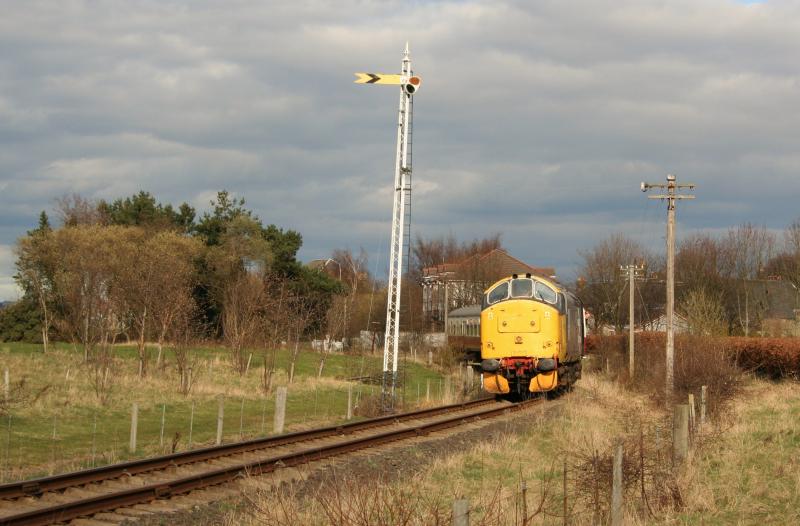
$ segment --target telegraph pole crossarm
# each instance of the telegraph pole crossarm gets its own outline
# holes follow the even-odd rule
[[[672,401],[674,388],[674,264],[675,242],[675,203],[681,199],[695,199],[694,195],[680,194],[676,191],[682,189],[695,190],[695,185],[691,183],[687,184],[678,184],[674,175],[668,174],[666,184],[641,182],[642,193],[654,188],[666,190],[666,194],[648,196],[649,199],[657,199],[666,200],[668,209],[666,244],[667,253],[666,308],[666,339],[665,362],[666,369],[665,388],[665,402],[669,408]]]

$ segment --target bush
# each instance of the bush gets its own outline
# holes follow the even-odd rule
[[[776,379],[786,377],[800,378],[800,338],[762,338],[732,337],[726,339],[728,348],[735,358],[737,364],[743,368]]]
[[[20,300],[4,307],[0,309],[0,341],[9,342],[17,342],[42,343],[41,317],[41,313],[35,301],[26,298]]]
[[[742,372],[738,367],[735,353],[728,344],[729,338],[719,338],[684,335],[677,335],[675,341],[674,382],[674,395],[677,400],[684,401],[690,392],[698,396],[702,385],[708,386],[709,410],[715,411],[734,396],[741,382]],[[657,403],[663,403],[665,394],[665,355],[666,337],[665,333],[644,332],[635,334],[635,378],[627,377],[628,335],[592,336],[593,353],[610,362],[611,370],[617,373],[623,381],[635,390],[648,393]]]

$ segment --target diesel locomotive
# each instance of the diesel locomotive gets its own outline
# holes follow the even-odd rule
[[[484,293],[480,310],[480,367],[484,389],[489,392],[515,398],[528,398],[532,393],[549,392],[559,389],[568,389],[581,375],[581,360],[584,348],[584,313],[582,303],[577,297],[555,281],[538,276],[514,274],[491,285]]]

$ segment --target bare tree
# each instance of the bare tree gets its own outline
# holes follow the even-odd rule
[[[94,225],[105,224],[105,219],[102,213],[99,209],[97,202],[86,198],[76,193],[61,196],[56,201],[56,206],[59,217],[63,225],[68,227]]]
[[[246,347],[254,345],[262,339],[264,325],[264,309],[267,298],[265,283],[261,276],[253,273],[243,273],[225,287],[223,298],[223,311],[222,320],[224,337],[231,351],[234,367],[240,375],[244,375],[247,365],[248,355],[245,351]]]
[[[17,280],[25,287],[29,287],[31,292],[35,296],[42,314],[42,325],[41,330],[43,346],[43,351],[47,354],[49,343],[49,335],[53,321],[50,306],[53,301],[53,285],[52,281],[53,271],[51,267],[52,259],[48,257],[47,252],[50,248],[49,237],[50,231],[43,231],[34,233],[19,240],[16,249]]]
[[[198,240],[170,231],[163,231],[148,239],[145,249],[150,253],[150,257],[155,263],[152,279],[154,283],[151,310],[152,323],[156,332],[158,353],[157,365],[161,364],[164,342],[167,335],[177,329],[180,333],[181,325],[194,322],[197,307],[192,296],[192,291],[198,283],[195,261],[201,253],[202,247]]]
[[[170,342],[174,351],[176,366],[179,378],[179,392],[185,396],[189,394],[194,384],[197,371],[196,360],[191,352],[196,336],[200,332],[196,319],[196,308],[191,296],[182,294],[183,300],[174,302],[169,311],[170,323],[166,325]]]
[[[722,242],[722,250],[724,261],[722,269],[723,275],[729,275],[732,281],[735,300],[736,318],[746,337],[750,335],[751,323],[758,320],[759,314],[757,305],[751,304],[751,281],[760,278],[773,253],[775,240],[773,235],[763,226],[758,227],[750,223],[744,223],[738,227],[730,229],[727,236]]]
[[[701,287],[687,292],[679,307],[686,317],[689,327],[689,331],[693,334],[707,336],[720,336],[726,333],[726,323],[725,312],[720,293],[712,293]]]
[[[784,232],[784,257],[779,268],[780,274],[794,285],[796,289],[800,290],[800,217],[791,223]]]
[[[620,267],[634,262],[646,262],[648,258],[643,247],[637,242],[620,234],[614,234],[608,238],[600,242],[591,249],[580,253],[584,261],[579,270],[578,295],[594,317],[597,328],[610,323],[619,333],[627,321],[627,309],[622,307],[627,305],[622,296],[628,281],[620,273]]]

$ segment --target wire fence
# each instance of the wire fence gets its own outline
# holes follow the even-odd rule
[[[211,446],[219,440],[225,443],[275,434],[276,395],[268,396],[217,396],[174,398],[160,402],[138,402],[132,396],[130,406],[109,408],[77,406],[13,413],[0,418],[0,482],[8,482],[104,465],[131,459]],[[286,400],[283,433],[342,422],[349,417],[358,418],[376,416],[380,411],[380,385],[373,382],[332,385],[317,382],[312,385],[289,386]],[[399,393],[395,405],[397,412],[421,407],[453,403],[476,395],[478,384],[462,374],[454,377],[409,379]]]

